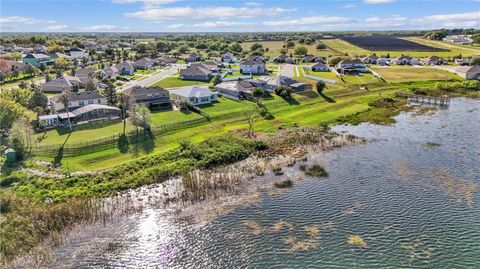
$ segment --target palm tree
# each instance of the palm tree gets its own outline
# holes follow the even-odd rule
[[[62,99],[62,103],[63,103],[67,113],[68,121],[70,132],[72,131],[71,121],[70,117],[69,108],[69,100],[71,93],[71,91],[69,90],[65,90],[62,94],[61,101]]]
[[[123,124],[123,132],[125,135],[126,129],[126,117],[127,111],[129,104],[129,96],[122,92],[119,96],[120,100],[121,108],[122,108]]]

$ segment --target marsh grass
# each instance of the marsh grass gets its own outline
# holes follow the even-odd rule
[[[357,235],[352,235],[348,237],[347,242],[350,245],[365,248],[367,247],[367,245],[362,237]]]
[[[327,171],[321,166],[318,164],[314,164],[310,166],[305,168],[304,172],[306,176],[313,177],[319,177],[317,178],[323,177],[327,177],[328,175]]]
[[[285,180],[279,182],[275,182],[274,185],[277,188],[291,188],[293,185],[293,181],[289,179]]]

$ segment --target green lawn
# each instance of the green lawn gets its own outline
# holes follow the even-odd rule
[[[343,75],[342,77],[347,84],[352,85],[358,85],[376,83],[380,83],[381,81],[372,74],[366,73],[362,73],[358,75]]]
[[[242,74],[238,71],[231,71],[233,72],[225,77],[227,78],[236,77],[243,76],[243,74]]]
[[[153,73],[157,70],[136,70],[135,73],[138,74],[146,75],[149,74]]]
[[[168,111],[164,111],[152,112],[151,115],[151,124],[154,126],[158,126],[164,124],[180,122],[186,121],[203,117],[199,115],[200,114],[189,112],[191,113],[186,113],[182,111],[176,110],[172,110]]]
[[[448,80],[461,79],[460,77],[447,71],[431,68],[402,67],[398,67],[376,68],[371,68],[388,82],[404,82],[415,81],[438,80]]]
[[[336,79],[337,77],[337,75],[333,72],[329,71],[323,72],[311,71],[310,69],[306,68],[304,68],[304,71],[306,74],[321,78],[332,79]]]
[[[249,51],[251,46],[255,43],[259,43],[263,45],[264,49],[269,49],[265,52],[265,56],[270,57],[275,57],[280,55],[280,50],[286,42],[280,41],[266,41],[252,42],[248,42],[243,42],[242,47],[244,51]],[[296,46],[306,46],[308,50],[308,54],[324,57],[331,55],[340,54],[328,48],[323,50],[318,50],[315,48],[318,43],[312,43],[314,44],[306,45],[300,44],[296,44]],[[288,56],[290,53],[294,54],[294,49],[288,49]]]
[[[207,85],[210,83],[208,82],[198,81],[182,80],[176,77],[168,77],[154,83],[153,86],[159,86],[165,88],[173,88],[186,86],[197,85]]]
[[[222,97],[220,98],[219,98],[217,102],[212,103],[211,105],[203,105],[199,106],[203,112],[207,114],[212,117],[218,116],[240,111],[244,111],[246,109],[250,109],[255,106],[252,102],[246,101],[237,101]]]

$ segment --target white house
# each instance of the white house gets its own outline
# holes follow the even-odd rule
[[[72,48],[69,50],[69,54],[71,58],[82,58],[86,56],[87,54],[85,50],[80,48]]]
[[[350,73],[365,72],[368,70],[366,65],[361,59],[355,58],[353,59],[347,59],[343,60],[338,63],[337,67],[341,73]]]
[[[213,92],[209,90],[206,86],[189,86],[185,87],[170,91],[170,97],[172,101],[178,103],[184,101],[189,103],[193,105],[209,104],[217,100],[218,95],[217,92]]]
[[[462,77],[462,78],[471,80],[472,79],[480,79],[480,68],[478,65],[474,65],[472,66],[468,66],[460,67],[455,70],[455,73]]]
[[[260,57],[251,56],[241,61],[239,67],[240,73],[245,74],[265,74],[266,71],[265,64],[262,58]]]
[[[329,67],[326,65],[322,63],[316,63],[314,64],[309,67],[310,69],[310,70],[314,71],[321,72],[329,71]]]
[[[106,105],[107,103],[106,97],[97,92],[80,92],[76,93],[72,93],[68,98],[68,103],[69,111],[71,111],[84,106],[94,104]],[[63,95],[59,94],[54,96],[50,98],[49,102],[52,109],[56,113],[65,111]]]
[[[447,35],[443,40],[447,42],[456,43],[466,45],[472,44],[473,40],[471,35]]]

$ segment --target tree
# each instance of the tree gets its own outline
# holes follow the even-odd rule
[[[259,87],[255,87],[252,91],[252,96],[256,98],[257,105],[258,104],[262,103],[261,102],[261,98],[265,95],[265,92],[263,88]]]
[[[316,89],[319,94],[321,94],[326,87],[326,85],[324,81],[320,80],[316,82]]]
[[[297,56],[298,55],[304,56],[308,54],[308,48],[304,46],[299,46],[295,48],[294,52]]]
[[[27,109],[14,101],[8,98],[5,98],[0,96],[0,128],[10,128],[15,120],[16,120],[21,117],[25,117],[27,114]]]
[[[218,84],[222,83],[222,79],[221,78],[216,76],[217,77],[214,77],[212,82],[214,86],[218,85]]]
[[[290,87],[286,86],[277,86],[279,87],[275,88],[275,93],[283,98],[289,98],[291,97],[292,89]]]
[[[324,43],[320,43],[316,45],[316,49],[319,50],[326,49],[327,48],[325,44]]]
[[[85,91],[90,92],[92,92],[96,90],[97,88],[96,84],[94,79],[89,79],[86,85],[85,86]]]
[[[282,55],[286,55],[288,52],[289,51],[285,48],[281,48],[280,50],[280,54]]]
[[[31,149],[32,148],[33,134],[33,130],[27,119],[21,117],[16,119],[12,126],[10,130],[10,143],[12,147],[16,153],[17,160],[22,160]]]
[[[295,47],[295,42],[293,41],[288,41],[286,44],[287,49],[290,49]]]
[[[127,111],[129,107],[129,96],[125,94],[123,92],[119,94],[120,104],[122,110],[123,126],[123,132],[125,135],[126,129],[126,125]]]
[[[131,108],[131,114],[130,119],[133,125],[136,126],[141,126],[144,130],[150,129],[150,120],[151,122],[150,115],[150,111],[146,106],[142,105],[132,105]]]
[[[230,50],[236,53],[241,53],[243,49],[240,43],[233,43],[229,45],[229,50]]]
[[[335,66],[336,65],[343,60],[348,58],[349,57],[339,56],[334,56],[336,57],[331,57],[328,62],[329,62],[330,67],[331,66]]]
[[[112,106],[116,105],[117,101],[117,95],[115,86],[111,82],[107,82],[106,87],[104,93],[107,100],[107,103]]]
[[[184,46],[179,47],[178,49],[179,53],[183,54],[188,52],[190,49],[188,46],[182,45]]]
[[[255,114],[250,111],[246,111],[245,114],[245,118],[249,127],[248,128],[248,136],[249,138],[253,137],[254,133],[254,124],[256,120]]]
[[[68,59],[64,57],[60,57],[60,58],[55,59],[54,64],[54,68],[57,70],[61,70],[63,71],[67,69],[70,64]]]
[[[472,56],[471,61],[470,59],[470,64],[473,65],[480,65],[480,56]]]
[[[69,129],[70,129],[70,133],[72,131],[72,127],[71,122],[69,110],[69,101],[71,94],[72,94],[70,90],[65,90],[62,94],[60,98],[60,99],[64,106],[67,113]]]
[[[255,50],[262,49],[263,51],[263,45],[259,43],[256,43],[252,44],[252,45],[250,49],[252,51],[257,51]]]
[[[32,88],[32,93],[29,100],[29,106],[28,104],[29,109],[33,109],[39,107],[43,108],[47,106],[48,104],[48,98],[39,87],[34,85]]]

